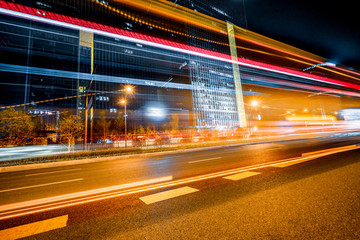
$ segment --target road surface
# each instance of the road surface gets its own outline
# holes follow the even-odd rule
[[[327,138],[219,148],[173,154],[165,154],[155,157],[140,157],[60,167],[3,173],[0,174],[0,211],[1,225],[0,237],[23,236],[24,232],[28,233],[30,239],[284,239],[359,239],[360,187],[360,150],[357,145],[360,141],[357,135],[337,136]],[[45,229],[45,232],[37,232],[33,229]]]

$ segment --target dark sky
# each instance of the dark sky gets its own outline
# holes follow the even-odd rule
[[[247,19],[248,29],[255,32],[313,53],[332,60],[336,63],[348,66],[360,70],[360,11],[357,2],[345,0],[340,1],[306,0],[244,0]],[[239,15],[241,4],[238,3],[243,0],[213,0],[216,6],[226,11],[235,18],[234,24]]]

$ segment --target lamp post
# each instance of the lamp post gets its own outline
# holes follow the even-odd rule
[[[256,108],[259,104],[260,103],[256,100],[252,100],[250,104],[251,104],[251,112],[249,124],[250,135],[252,134],[251,125],[251,121],[253,120],[254,116],[253,117],[254,112],[254,108]]]
[[[125,94],[125,98],[121,100],[121,104],[125,105],[124,106],[124,116],[125,120],[124,124],[125,130],[125,149],[127,146],[127,95],[128,93],[132,93],[133,91],[133,90],[132,86],[128,86],[130,85],[126,86],[125,86],[124,90]]]
[[[124,123],[125,131],[125,149],[127,146],[127,119],[126,106],[127,102],[126,104],[126,96],[124,100],[123,98],[121,101],[121,104],[125,105],[124,106],[124,110],[125,124]]]

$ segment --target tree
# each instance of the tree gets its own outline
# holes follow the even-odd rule
[[[67,111],[66,113],[64,113],[60,120],[59,125],[59,129],[58,131],[60,135],[60,138],[62,142],[66,142],[68,145],[68,151],[70,151],[72,146],[76,143],[75,142],[76,137],[79,137],[83,135],[84,124],[81,120],[79,116],[69,114]]]
[[[155,128],[154,126],[152,130],[151,128],[148,124],[145,130],[146,135],[147,133],[148,138],[150,134],[154,134],[156,131],[155,132]]]
[[[46,137],[46,125],[43,118],[40,116],[33,118],[32,119],[34,123],[34,135],[37,137]]]
[[[136,133],[139,134],[145,134],[145,128],[141,125],[136,129]]]
[[[119,116],[111,121],[111,124],[112,134],[119,135],[123,135],[125,130],[125,123],[124,116],[123,118],[120,114]]]
[[[100,111],[100,119],[96,121],[96,125],[95,123],[96,128],[101,134],[103,138],[105,144],[106,137],[109,133],[110,129],[111,121],[110,122],[107,118],[106,120],[106,115],[104,110]]]
[[[3,145],[20,145],[25,143],[29,138],[33,137],[35,125],[30,115],[26,113],[22,110],[17,110],[10,108],[0,112],[0,138]]]
[[[33,144],[39,144],[44,145],[42,144],[47,144],[47,138],[46,125],[43,117],[41,116],[36,116],[38,117],[33,117],[32,120],[34,123],[33,137],[34,136],[32,143],[33,141]]]

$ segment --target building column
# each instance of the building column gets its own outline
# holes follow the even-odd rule
[[[78,65],[78,73],[88,73],[92,74],[93,68],[93,32],[79,31],[79,42]],[[85,96],[86,90],[88,83],[88,81],[78,78],[77,87],[77,115],[82,118],[84,117],[85,105],[86,105],[85,100]]]
[[[246,116],[244,103],[242,87],[241,82],[240,72],[238,64],[234,63],[232,63],[233,72],[235,87],[236,98],[239,122],[239,126],[246,129],[247,125]],[[228,22],[227,23],[227,27],[229,42],[231,57],[232,60],[238,62],[237,55],[236,42],[235,38],[234,29],[234,25]]]
[[[78,66],[78,73],[88,73],[93,74],[94,51],[93,46],[94,36],[93,32],[79,31],[79,43]],[[77,115],[81,117],[81,118],[85,120],[85,127],[84,142],[86,145],[88,138],[88,112],[91,107],[91,114],[92,112],[92,104],[89,104],[88,94],[87,90],[89,87],[89,82],[85,80],[78,78],[77,85]],[[92,122],[92,113],[90,119]],[[91,96],[91,103],[93,100]]]

